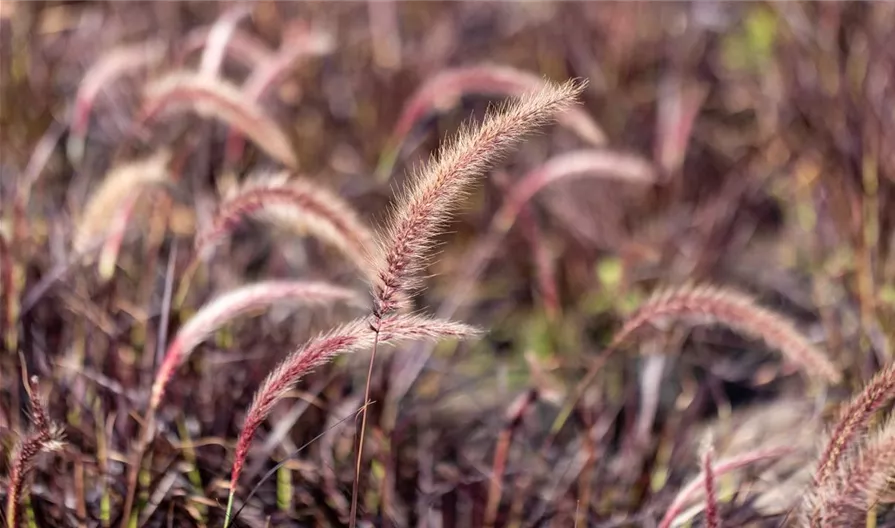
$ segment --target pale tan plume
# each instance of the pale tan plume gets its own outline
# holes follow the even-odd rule
[[[61,427],[50,420],[40,396],[37,377],[32,377],[29,381],[30,386],[29,395],[31,403],[32,430],[16,442],[12,450],[9,462],[10,473],[7,482],[7,496],[5,516],[8,528],[17,528],[19,524],[19,503],[22,498],[26,485],[26,477],[33,467],[39,454],[61,450],[64,444],[64,435]]]
[[[84,252],[106,234],[120,227],[113,224],[116,219],[121,218],[118,214],[120,209],[133,207],[133,202],[146,186],[165,183],[169,178],[168,163],[172,154],[167,150],[162,150],[148,157],[120,165],[114,168],[107,174],[98,188],[90,197],[76,229],[74,244],[75,252]]]
[[[369,256],[373,246],[374,235],[360,219],[353,207],[335,193],[310,180],[302,178],[290,178],[288,172],[267,177],[253,179],[232,196],[222,202],[207,232],[196,241],[198,254],[206,254],[227,237],[244,217],[255,217],[300,235],[311,235],[339,250],[367,277],[372,277],[373,270],[369,266]]]
[[[67,146],[68,156],[77,163],[82,157],[91,113],[94,103],[102,91],[127,72],[146,67],[150,67],[159,63],[164,59],[166,47],[162,41],[152,40],[124,46],[114,49],[103,55],[94,63],[84,75],[76,93],[71,120],[71,132]]]
[[[444,145],[426,167],[412,175],[408,189],[401,194],[385,234],[380,241],[375,266],[378,272],[374,287],[374,314],[381,316],[406,306],[406,299],[420,284],[420,273],[427,263],[434,237],[442,231],[458,201],[468,192],[475,179],[487,170],[521,140],[527,134],[570,107],[583,88],[583,83],[569,82],[562,85],[546,84],[543,89],[526,95],[499,111],[490,113],[480,126],[466,126],[450,141]]]
[[[217,119],[238,130],[250,139],[269,156],[291,169],[297,169],[298,161],[291,141],[282,128],[256,103],[244,96],[239,88],[230,82],[193,72],[174,72],[148,86],[139,120],[144,122],[157,118],[163,111],[191,111],[204,118]]]
[[[828,479],[840,469],[844,457],[852,447],[856,439],[862,437],[867,431],[868,427],[876,412],[891,401],[895,393],[895,363],[891,363],[881,370],[865,385],[861,392],[842,408],[839,414],[839,419],[830,433],[829,438],[819,458],[815,475],[815,480],[818,486],[825,484]]]
[[[176,368],[188,358],[193,349],[215,331],[236,318],[253,311],[286,301],[315,305],[330,304],[337,302],[353,302],[360,305],[360,299],[356,292],[342,287],[323,282],[279,280],[269,280],[240,287],[218,296],[204,305],[178,332],[169,346],[153,383],[150,400],[150,408],[154,409],[158,407]]]
[[[763,339],[768,345],[781,352],[788,360],[811,376],[833,384],[841,381],[841,372],[825,353],[807,340],[796,328],[794,323],[785,315],[760,306],[748,295],[730,288],[703,285],[699,286],[688,286],[659,290],[631,316],[614,338],[609,348],[617,348],[637,330],[649,324],[656,324],[670,320],[691,320],[696,318],[698,323],[723,324],[750,337]]]
[[[399,315],[386,318],[378,322],[378,338],[371,326],[371,321],[365,318],[354,320],[313,339],[292,353],[271,372],[259,388],[248,411],[237,443],[231,475],[230,504],[231,505],[241,471],[246,459],[249,447],[257,429],[267,417],[275,404],[304,376],[314,369],[328,362],[338,355],[371,348],[376,340],[382,344],[406,340],[435,340],[468,338],[476,335],[480,332],[475,328],[464,324],[415,315]]]

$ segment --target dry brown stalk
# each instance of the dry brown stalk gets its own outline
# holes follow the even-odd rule
[[[875,413],[895,397],[895,362],[881,370],[865,385],[864,389],[845,406],[840,413],[840,418],[830,435],[829,440],[819,459],[815,475],[816,486],[822,486],[836,472],[840,469],[843,457],[849,450],[856,437],[860,436],[866,433],[868,426]]]
[[[196,240],[197,254],[206,254],[229,235],[245,216],[254,216],[285,227],[296,233],[310,233],[336,248],[369,277],[373,275],[369,265],[369,252],[373,246],[373,234],[360,220],[352,207],[339,196],[309,180],[303,179],[288,179],[288,174],[284,173],[266,181],[246,185],[238,193],[221,204],[207,233]]]
[[[360,303],[357,293],[351,290],[323,282],[291,281],[270,280],[239,287],[217,297],[203,306],[179,331],[169,346],[155,378],[150,397],[150,413],[157,408],[164,395],[165,389],[175,370],[189,355],[194,347],[223,325],[244,314],[283,301],[289,301],[314,304],[328,304],[340,301],[352,301]]]
[[[298,161],[291,141],[281,127],[265,113],[259,105],[246,99],[238,87],[227,81],[212,78],[192,72],[175,72],[151,84],[146,93],[146,99],[140,113],[139,122],[147,122],[155,118],[164,111],[192,111],[202,117],[217,119],[238,130],[249,138],[269,156],[291,169],[297,169]]]
[[[379,245],[376,266],[378,274],[374,287],[374,313],[378,318],[406,306],[406,297],[420,285],[419,273],[427,264],[427,255],[433,244],[432,240],[441,230],[450,217],[451,211],[476,178],[490,167],[525,135],[545,123],[553,116],[569,108],[585,84],[570,82],[559,86],[548,83],[541,91],[524,96],[501,112],[490,113],[479,127],[464,127],[454,140],[443,146],[435,158],[412,178],[409,190],[400,197],[390,224]]]
[[[132,209],[142,187],[164,183],[169,178],[168,163],[171,157],[170,151],[162,150],[148,157],[115,167],[108,173],[99,187],[90,197],[76,231],[74,241],[74,250],[79,253],[87,251],[100,238],[108,233],[121,231],[120,226],[115,225],[115,221],[121,219],[119,211]]]
[[[749,336],[763,339],[768,345],[780,351],[790,361],[801,368],[808,374],[834,384],[841,380],[841,372],[824,353],[808,341],[785,315],[761,307],[749,296],[735,290],[710,286],[685,286],[658,291],[630,317],[609,345],[609,349],[616,349],[637,330],[649,324],[657,324],[671,319],[688,319],[697,318],[710,323],[720,323]]]
[[[275,404],[308,372],[326,363],[338,355],[371,348],[375,340],[384,343],[406,340],[434,340],[471,337],[479,333],[475,328],[459,323],[411,315],[400,315],[380,320],[378,324],[378,332],[372,332],[370,321],[366,318],[354,320],[312,340],[291,354],[272,371],[257,391],[249,410],[237,443],[231,475],[231,486],[225,526],[229,525],[229,518],[236,486],[248,453],[249,447],[257,429],[266,418]]]
[[[513,402],[507,410],[505,417],[506,424],[496,443],[484,520],[484,526],[494,526],[498,513],[502,491],[504,474],[509,455],[509,451],[514,434],[521,423],[525,413],[537,399],[538,395],[537,391],[533,389],[520,394]]]
[[[25,438],[18,442],[11,455],[10,462],[10,473],[8,483],[6,511],[7,527],[12,528],[18,528],[18,506],[25,488],[25,480],[29,471],[33,468],[38,455],[45,452],[51,452],[60,450],[64,444],[62,429],[56,424],[50,421],[47,415],[43,404],[40,399],[38,381],[36,377],[31,377],[29,396],[31,400],[33,429]]]

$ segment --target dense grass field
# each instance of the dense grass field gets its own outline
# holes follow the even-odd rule
[[[9,527],[265,526],[576,527],[895,526],[895,423],[887,417],[895,391],[895,105],[895,3],[314,2],[4,2],[0,6],[0,503]]]

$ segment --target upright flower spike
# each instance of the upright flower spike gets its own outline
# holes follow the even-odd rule
[[[500,111],[490,113],[481,125],[464,127],[453,140],[444,145],[426,167],[414,174],[408,189],[400,197],[384,237],[380,241],[376,264],[377,275],[374,285],[374,314],[380,318],[405,306],[408,298],[420,285],[420,273],[427,263],[434,237],[442,231],[458,201],[468,192],[474,181],[519,142],[527,134],[546,123],[557,114],[570,107],[583,88],[583,83],[569,82],[562,85],[546,83],[543,88],[520,98]]]

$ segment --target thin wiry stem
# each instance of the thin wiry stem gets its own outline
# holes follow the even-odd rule
[[[354,528],[356,524],[357,507],[359,500],[359,485],[362,466],[363,454],[367,416],[366,408],[370,403],[370,392],[375,360],[379,339],[379,326],[376,325],[375,335],[369,364],[364,396],[364,406],[361,419],[361,425],[359,434],[355,468],[355,473],[352,492],[352,497],[349,518],[349,527]]]

